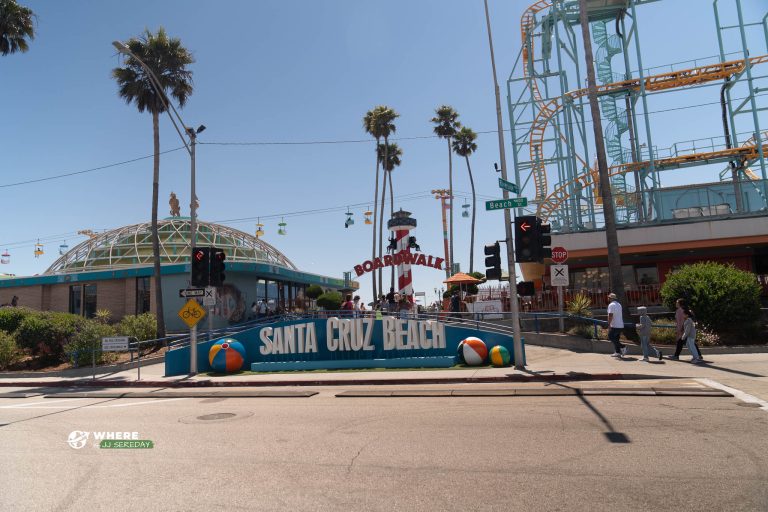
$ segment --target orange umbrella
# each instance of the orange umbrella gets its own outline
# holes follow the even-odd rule
[[[481,279],[478,279],[467,274],[466,273],[458,272],[451,277],[443,281],[444,283],[449,284],[459,284],[457,285],[466,284],[477,284],[483,282]]]

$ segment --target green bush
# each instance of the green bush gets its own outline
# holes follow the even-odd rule
[[[318,306],[330,311],[335,311],[340,309],[342,302],[342,297],[341,293],[335,291],[331,291],[321,294],[317,299],[317,304]]]
[[[323,289],[318,285],[310,285],[306,290],[305,295],[309,298],[314,300],[319,298],[323,293]]]
[[[49,356],[56,359],[62,359],[64,352],[64,347],[87,321],[82,317],[68,313],[48,312],[39,312],[27,315],[19,325],[15,333],[17,343],[23,348],[30,349],[34,355]]]
[[[13,336],[6,332],[0,330],[0,370],[4,370],[20,360],[22,356],[22,351],[17,345]]]
[[[124,317],[116,326],[117,334],[124,336],[131,336],[136,338],[140,341],[155,339],[157,330],[157,321],[156,316],[152,313],[146,313],[139,315],[129,315]]]
[[[4,331],[8,333],[13,333],[18,327],[24,318],[35,312],[27,308],[19,307],[6,307],[4,308],[0,308],[0,330]]]
[[[71,341],[64,347],[70,362],[74,366],[83,366],[91,364],[93,358],[92,351],[95,347],[95,354],[96,364],[106,364],[114,361],[117,357],[114,352],[101,352],[101,337],[115,336],[115,327],[92,320],[88,320],[81,328],[78,332],[74,334]]]
[[[592,339],[594,335],[594,326],[590,324],[580,323],[568,330],[568,334],[581,337],[588,339]]]
[[[724,265],[712,262],[704,262],[682,266],[678,271],[668,274],[665,282],[661,289],[661,295],[664,305],[671,310],[675,309],[675,299],[685,298],[696,317],[697,323],[708,325],[714,332],[719,332],[735,325],[742,325],[752,323],[760,317],[760,286],[753,274],[738,269],[731,265]]]
[[[592,317],[591,305],[592,306],[591,300],[588,295],[580,293],[573,296],[571,300],[567,305],[567,311],[570,315],[588,318]]]

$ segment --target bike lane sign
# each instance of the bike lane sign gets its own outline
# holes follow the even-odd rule
[[[190,328],[194,326],[205,316],[206,312],[195,299],[191,299],[179,310],[178,315]]]

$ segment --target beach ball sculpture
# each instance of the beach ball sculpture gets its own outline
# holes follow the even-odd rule
[[[500,367],[509,366],[511,358],[509,350],[505,347],[500,345],[496,345],[491,349],[489,357],[492,365],[496,367]]]
[[[459,360],[469,366],[480,366],[485,362],[488,352],[486,345],[482,340],[476,337],[468,337],[461,341],[458,346],[458,356]]]
[[[222,373],[228,373],[240,371],[244,363],[246,353],[243,345],[237,340],[230,338],[225,338],[214,343],[209,350],[209,362],[212,369],[217,372]]]

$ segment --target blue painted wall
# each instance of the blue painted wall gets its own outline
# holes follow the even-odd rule
[[[476,329],[469,327],[459,327],[444,325],[445,339],[445,348],[432,348],[394,349],[384,350],[383,320],[376,320],[372,326],[373,330],[370,343],[374,350],[329,350],[327,334],[327,319],[303,320],[268,324],[244,331],[232,337],[243,344],[246,350],[246,359],[243,369],[249,369],[251,363],[269,361],[305,361],[346,360],[350,359],[363,360],[386,359],[410,357],[452,356],[456,354],[458,344],[464,339],[470,336],[478,337],[485,342],[489,350],[495,345],[501,345],[507,348],[514,359],[513,341],[511,336]],[[265,346],[260,337],[261,331],[266,327],[271,327],[273,331],[290,326],[312,323],[317,335],[317,352],[304,353],[262,354],[260,349]],[[189,346],[168,352],[165,357],[166,376],[180,375],[189,373]],[[208,359],[208,352],[215,340],[198,344],[198,371],[203,372],[211,371]]]

